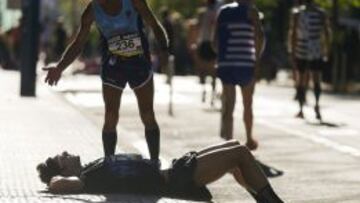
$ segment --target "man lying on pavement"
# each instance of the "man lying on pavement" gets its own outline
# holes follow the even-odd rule
[[[233,140],[211,146],[197,152],[190,152],[178,159],[174,159],[170,168],[162,170],[160,170],[158,165],[148,159],[144,159],[139,155],[122,154],[108,157],[96,160],[84,166],[81,165],[80,157],[64,152],[57,156],[48,158],[44,163],[40,163],[37,167],[41,181],[47,184],[49,191],[53,193],[80,193],[85,192],[89,193],[98,192],[149,192],[153,193],[169,191],[174,192],[194,190],[202,187],[221,178],[225,173],[229,172],[233,174],[235,180],[247,190],[254,198],[258,202],[265,203],[279,203],[283,202],[276,194],[265,176],[257,164],[253,156],[246,146],[241,145],[238,141]]]

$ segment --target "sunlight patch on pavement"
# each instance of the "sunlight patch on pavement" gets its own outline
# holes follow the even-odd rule
[[[104,105],[103,102],[101,94],[97,93],[75,93],[77,94],[70,93],[66,93],[65,96],[65,98],[73,104],[85,107],[100,107]]]
[[[255,115],[263,117],[266,116],[276,117],[284,115],[284,113],[294,112],[294,116],[296,111],[297,113],[297,110],[296,105],[290,102],[282,102],[278,100],[269,99],[268,97],[260,96],[259,95],[254,97],[254,106],[253,110]],[[241,102],[236,102],[238,103],[237,108],[243,108]],[[304,108],[304,111],[307,111],[307,108]]]
[[[326,138],[318,136],[318,135],[297,130],[293,128],[289,128],[286,126],[280,125],[273,123],[271,123],[263,119],[257,119],[256,122],[260,124],[276,130],[282,131],[288,134],[297,136],[298,137],[314,142],[333,149],[339,152],[350,155],[354,157],[360,157],[360,150],[357,149],[346,145],[340,144]]]
[[[75,93],[65,93],[65,98],[73,104],[85,107],[100,107],[104,106],[104,104],[101,93],[83,92],[79,92]],[[155,96],[154,101],[155,105],[166,105],[169,103],[170,97],[168,91],[164,91],[164,89],[162,89],[155,92]],[[180,94],[174,93],[173,98],[173,103],[176,104],[190,104],[196,102],[195,98],[189,97],[183,94]],[[121,99],[121,104],[137,104],[136,98],[134,94],[125,90],[123,95]]]
[[[351,129],[322,129],[324,130],[319,130],[318,133],[322,136],[329,137],[334,136],[338,136],[342,137],[347,136],[360,136],[360,134],[357,130]]]

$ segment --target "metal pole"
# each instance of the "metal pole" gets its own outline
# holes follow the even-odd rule
[[[39,8],[40,4],[40,0],[22,0],[22,7],[23,17],[21,36],[22,41],[21,54],[21,84],[20,86],[21,88],[20,92],[21,96],[35,97],[36,93],[36,67],[38,59],[39,39],[40,24],[39,19],[39,14],[40,10]]]
[[[334,32],[333,32],[335,37],[332,44],[332,53],[333,59],[332,64],[333,62],[332,68],[333,66],[332,73],[332,78],[331,76],[333,88],[334,91],[338,91],[339,87],[339,75],[341,63],[341,55],[339,51],[340,49],[339,41],[338,36],[338,25],[339,11],[339,7],[338,0],[332,0],[332,23]]]
[[[170,55],[172,56],[169,56],[169,60],[167,72],[167,82],[169,85],[169,102],[168,113],[170,116],[174,116],[173,105],[173,78],[175,71],[175,60],[174,55]]]

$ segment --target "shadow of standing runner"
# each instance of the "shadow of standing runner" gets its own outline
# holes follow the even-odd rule
[[[162,198],[159,196],[132,194],[53,194],[49,193],[49,194],[40,198],[42,200],[48,200],[56,202],[66,201],[82,203],[115,203],[121,202],[134,203],[141,202],[152,203],[156,203]]]
[[[179,200],[186,200],[194,202],[205,202],[212,203],[212,196],[209,190],[205,187],[201,187],[187,191],[176,192],[166,192],[159,194],[145,193],[147,194],[137,193],[125,193],[121,192],[103,193],[92,193],[70,194],[54,194],[47,191],[40,191],[38,192],[45,195],[39,197],[42,199],[58,201],[64,200],[65,201],[79,202],[88,203],[109,203],[122,202],[135,203],[140,202],[153,203],[157,203],[160,199],[165,198],[173,199],[174,201]]]

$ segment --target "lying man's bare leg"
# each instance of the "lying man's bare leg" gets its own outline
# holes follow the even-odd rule
[[[225,147],[216,149],[200,155],[197,157],[198,161],[194,176],[195,182],[197,184],[200,186],[205,185],[217,180],[222,177],[226,173],[232,171],[237,168],[240,169],[245,182],[252,191],[255,191],[256,195],[256,199],[261,202],[264,201],[277,203],[282,201],[273,191],[266,177],[260,169],[251,153],[246,146],[239,145],[235,145],[237,146]]]

